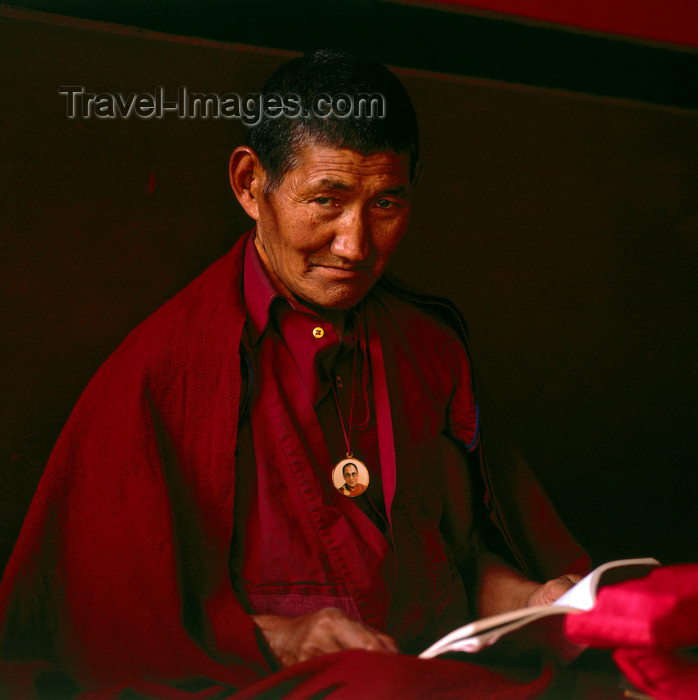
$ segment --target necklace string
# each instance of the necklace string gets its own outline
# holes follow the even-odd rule
[[[354,457],[351,448],[351,444],[356,386],[356,373],[359,349],[364,353],[365,347],[363,331],[358,314],[355,312],[354,320],[355,338],[354,354],[352,364],[352,385],[348,427],[345,423],[336,386],[329,371],[325,368],[330,383],[347,449],[346,458],[337,462],[332,471],[332,481],[336,489],[345,496],[352,498],[362,495],[369,486],[370,475],[366,466],[361,460]],[[353,476],[357,481],[354,487],[349,487],[345,480],[344,470],[349,467],[354,468]],[[365,370],[362,383],[366,397],[366,402],[368,410],[368,401],[365,382],[367,376]],[[364,354],[364,369],[367,370],[368,361]],[[370,419],[367,413],[366,425]]]
[[[362,374],[362,390],[364,419],[356,425],[356,428],[361,431],[365,430],[369,424],[371,416],[371,410],[369,397],[370,383],[370,364],[368,360],[367,335],[364,326],[361,322],[358,312],[355,312],[355,324],[357,337],[357,341],[360,345],[361,355],[363,359]]]
[[[351,436],[353,420],[353,415],[355,391],[356,365],[357,361],[357,353],[359,344],[357,339],[355,343],[354,354],[352,366],[352,386],[348,431],[345,425],[335,384],[327,370],[328,377],[337,409],[344,437],[347,450],[346,457],[350,458],[354,456],[351,450]]]

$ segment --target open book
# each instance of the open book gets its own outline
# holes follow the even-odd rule
[[[465,625],[444,636],[420,654],[420,658],[430,658],[450,652],[478,652],[494,644],[503,637],[523,628],[532,627],[518,636],[525,646],[530,647],[532,642],[540,646],[552,645],[557,647],[564,661],[569,661],[581,652],[581,648],[565,649],[562,621],[565,614],[589,610],[594,606],[598,589],[603,586],[643,576],[660,563],[652,557],[611,561],[596,568],[551,605],[528,607],[480,619]],[[510,648],[517,640],[511,639]]]

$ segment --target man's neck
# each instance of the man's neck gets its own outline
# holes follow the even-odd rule
[[[321,316],[330,322],[334,328],[341,342],[342,339],[346,330],[346,317],[347,313],[345,310],[331,309],[318,306],[308,302],[302,299],[296,298],[297,302]]]
[[[321,316],[330,322],[333,326],[341,342],[346,329],[346,310],[325,308],[314,304],[298,297],[288,290],[285,287],[274,273],[265,250],[259,238],[255,234],[254,243],[262,266],[273,285],[279,294],[298,303]]]

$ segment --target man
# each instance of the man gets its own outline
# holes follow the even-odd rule
[[[415,113],[404,89],[390,72],[369,60],[321,51],[285,65],[266,83],[264,94],[298,97],[306,107],[317,96],[382,94],[387,108],[385,118],[265,114],[230,158],[231,189],[256,226],[232,250],[131,334],[87,386],[54,451],[0,589],[2,659],[0,691],[22,697],[60,692],[157,697],[281,694],[302,697],[415,697],[496,682],[485,671],[461,662],[419,661],[396,651],[416,652],[470,617],[551,601],[571,585],[574,575],[536,584],[487,550],[482,490],[492,517],[520,563],[561,574],[584,563],[531,480],[506,481],[480,461],[478,418],[460,317],[443,301],[412,295],[382,279],[383,270],[406,231],[417,169],[418,143]],[[333,484],[333,471],[349,463],[365,467],[371,478],[361,498],[345,498]]]

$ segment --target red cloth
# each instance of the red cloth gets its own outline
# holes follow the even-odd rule
[[[613,649],[615,661],[633,684],[661,700],[695,700],[698,696],[698,658],[682,654],[680,648],[698,645],[698,563],[656,568],[646,577],[604,587],[599,592],[596,604],[589,612],[567,616],[564,630],[570,639],[578,644]]]
[[[551,676],[550,668],[529,680],[513,680],[486,668],[459,661],[440,659],[421,660],[410,656],[353,650],[333,654],[294,666],[244,690],[236,700],[269,699],[282,697],[286,700],[307,700],[311,698],[330,698],[334,700],[464,700],[522,700],[539,696],[549,684]]]
[[[94,691],[205,678],[227,686],[240,687],[267,675],[271,669],[259,648],[254,624],[233,594],[228,572],[235,478],[233,469],[240,384],[239,346],[245,312],[236,286],[241,274],[240,250],[223,258],[135,330],[94,376],[70,417],[47,466],[0,587],[1,658],[26,662],[0,675],[3,683],[20,686],[19,674],[34,676],[31,660],[54,662],[81,686]],[[0,696],[13,696],[8,688]]]
[[[0,587],[0,697],[27,699],[37,675],[47,684],[52,666],[97,697],[111,697],[128,687],[149,697],[210,696],[223,689],[241,689],[267,676],[275,669],[252,621],[234,593],[228,569],[234,509],[235,460],[241,380],[239,352],[245,315],[240,285],[244,240],[133,332],[94,376],[68,421],[46,469]],[[483,465],[483,476],[494,517],[523,561],[547,565],[551,574],[569,569],[579,552],[570,540],[551,548],[548,533],[526,525],[526,513],[517,508],[516,485],[523,483],[506,470],[495,473]],[[524,475],[523,499],[536,493],[534,482]],[[420,442],[417,434],[399,449],[412,449]],[[545,526],[556,521],[546,505]],[[563,541],[557,524],[553,542]]]

